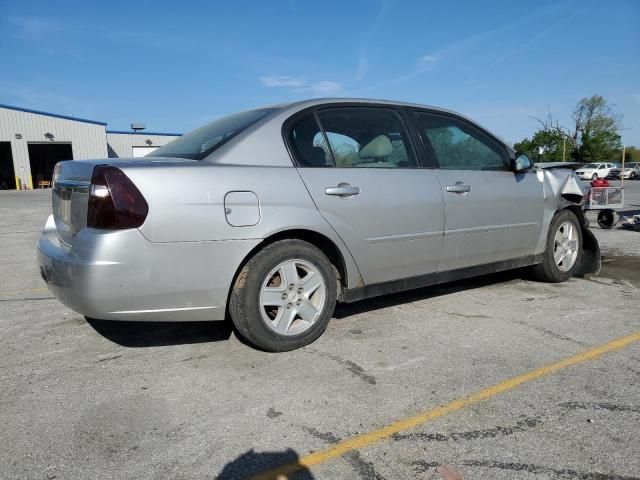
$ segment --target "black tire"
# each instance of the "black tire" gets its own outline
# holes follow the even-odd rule
[[[323,252],[309,243],[295,239],[285,239],[270,244],[255,254],[246,264],[238,275],[231,292],[229,302],[229,314],[239,334],[251,344],[266,351],[275,352],[283,352],[300,348],[313,342],[324,332],[334,311],[337,295],[337,282],[334,267]],[[325,300],[318,317],[308,328],[299,334],[287,335],[280,334],[267,325],[260,310],[260,294],[262,286],[270,272],[283,262],[295,259],[300,259],[313,265],[322,276],[325,284]]]
[[[550,225],[546,245],[543,262],[533,267],[533,273],[536,278],[541,281],[553,283],[558,283],[566,281],[574,275],[582,260],[583,244],[582,232],[580,222],[574,213],[569,210],[562,210],[555,215]],[[578,246],[578,254],[572,267],[568,271],[563,271],[559,268],[554,259],[554,247],[556,234],[561,225],[566,222],[572,223],[577,232]]]
[[[591,179],[593,181],[595,181],[598,177],[597,173],[594,173]]]
[[[636,178],[636,174],[635,171],[632,171],[629,176],[630,180],[634,180]]]
[[[604,209],[606,210],[601,210],[598,214],[597,219],[598,225],[603,229],[611,229],[617,222],[616,214],[613,210],[609,209]]]

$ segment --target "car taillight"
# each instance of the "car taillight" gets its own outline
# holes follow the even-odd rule
[[[124,229],[141,227],[148,213],[148,204],[140,192],[130,179],[118,168],[106,165],[98,165],[93,170],[89,194],[89,199],[87,215],[87,227],[102,229]]]

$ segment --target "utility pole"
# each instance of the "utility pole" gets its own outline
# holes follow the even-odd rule
[[[565,162],[566,154],[566,133],[563,137],[563,154],[562,161]]]
[[[625,149],[626,149],[625,145],[622,145],[622,154],[621,173],[620,172],[621,180],[621,186],[623,189],[624,185],[624,173],[625,153]]]

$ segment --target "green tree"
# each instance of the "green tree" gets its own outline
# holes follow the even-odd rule
[[[639,148],[632,146],[630,146],[626,148],[625,159],[626,162],[640,162],[640,149],[637,149]]]
[[[618,132],[620,120],[620,116],[614,113],[612,108],[602,96],[596,95],[581,99],[577,104],[572,115],[575,125],[573,135],[574,143],[578,146],[575,157],[581,162],[604,161],[613,161],[619,159],[621,148],[621,137]]]
[[[563,161],[563,147],[566,148],[565,160],[570,161],[588,162],[599,161],[619,161],[621,152],[621,137],[619,133],[620,116],[616,114],[610,104],[600,95],[595,95],[578,100],[572,116],[573,124],[569,129],[563,128],[550,112],[545,120],[537,119],[540,124],[539,128],[530,139],[526,138],[514,145],[515,149],[526,154],[536,162]]]
[[[531,139],[526,138],[522,141],[515,144],[514,147],[517,151],[527,154],[531,159],[537,162],[556,162],[563,161],[563,156],[566,161],[572,160],[572,155],[574,148],[574,143],[572,137],[555,121],[549,112],[546,120],[537,119],[541,126],[539,130],[535,132]]]

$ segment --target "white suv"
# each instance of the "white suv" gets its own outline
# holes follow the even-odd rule
[[[579,169],[575,172],[580,179],[587,180],[594,180],[597,178],[605,178],[609,176],[610,170],[616,168],[615,164],[609,163],[590,163],[585,165]]]

